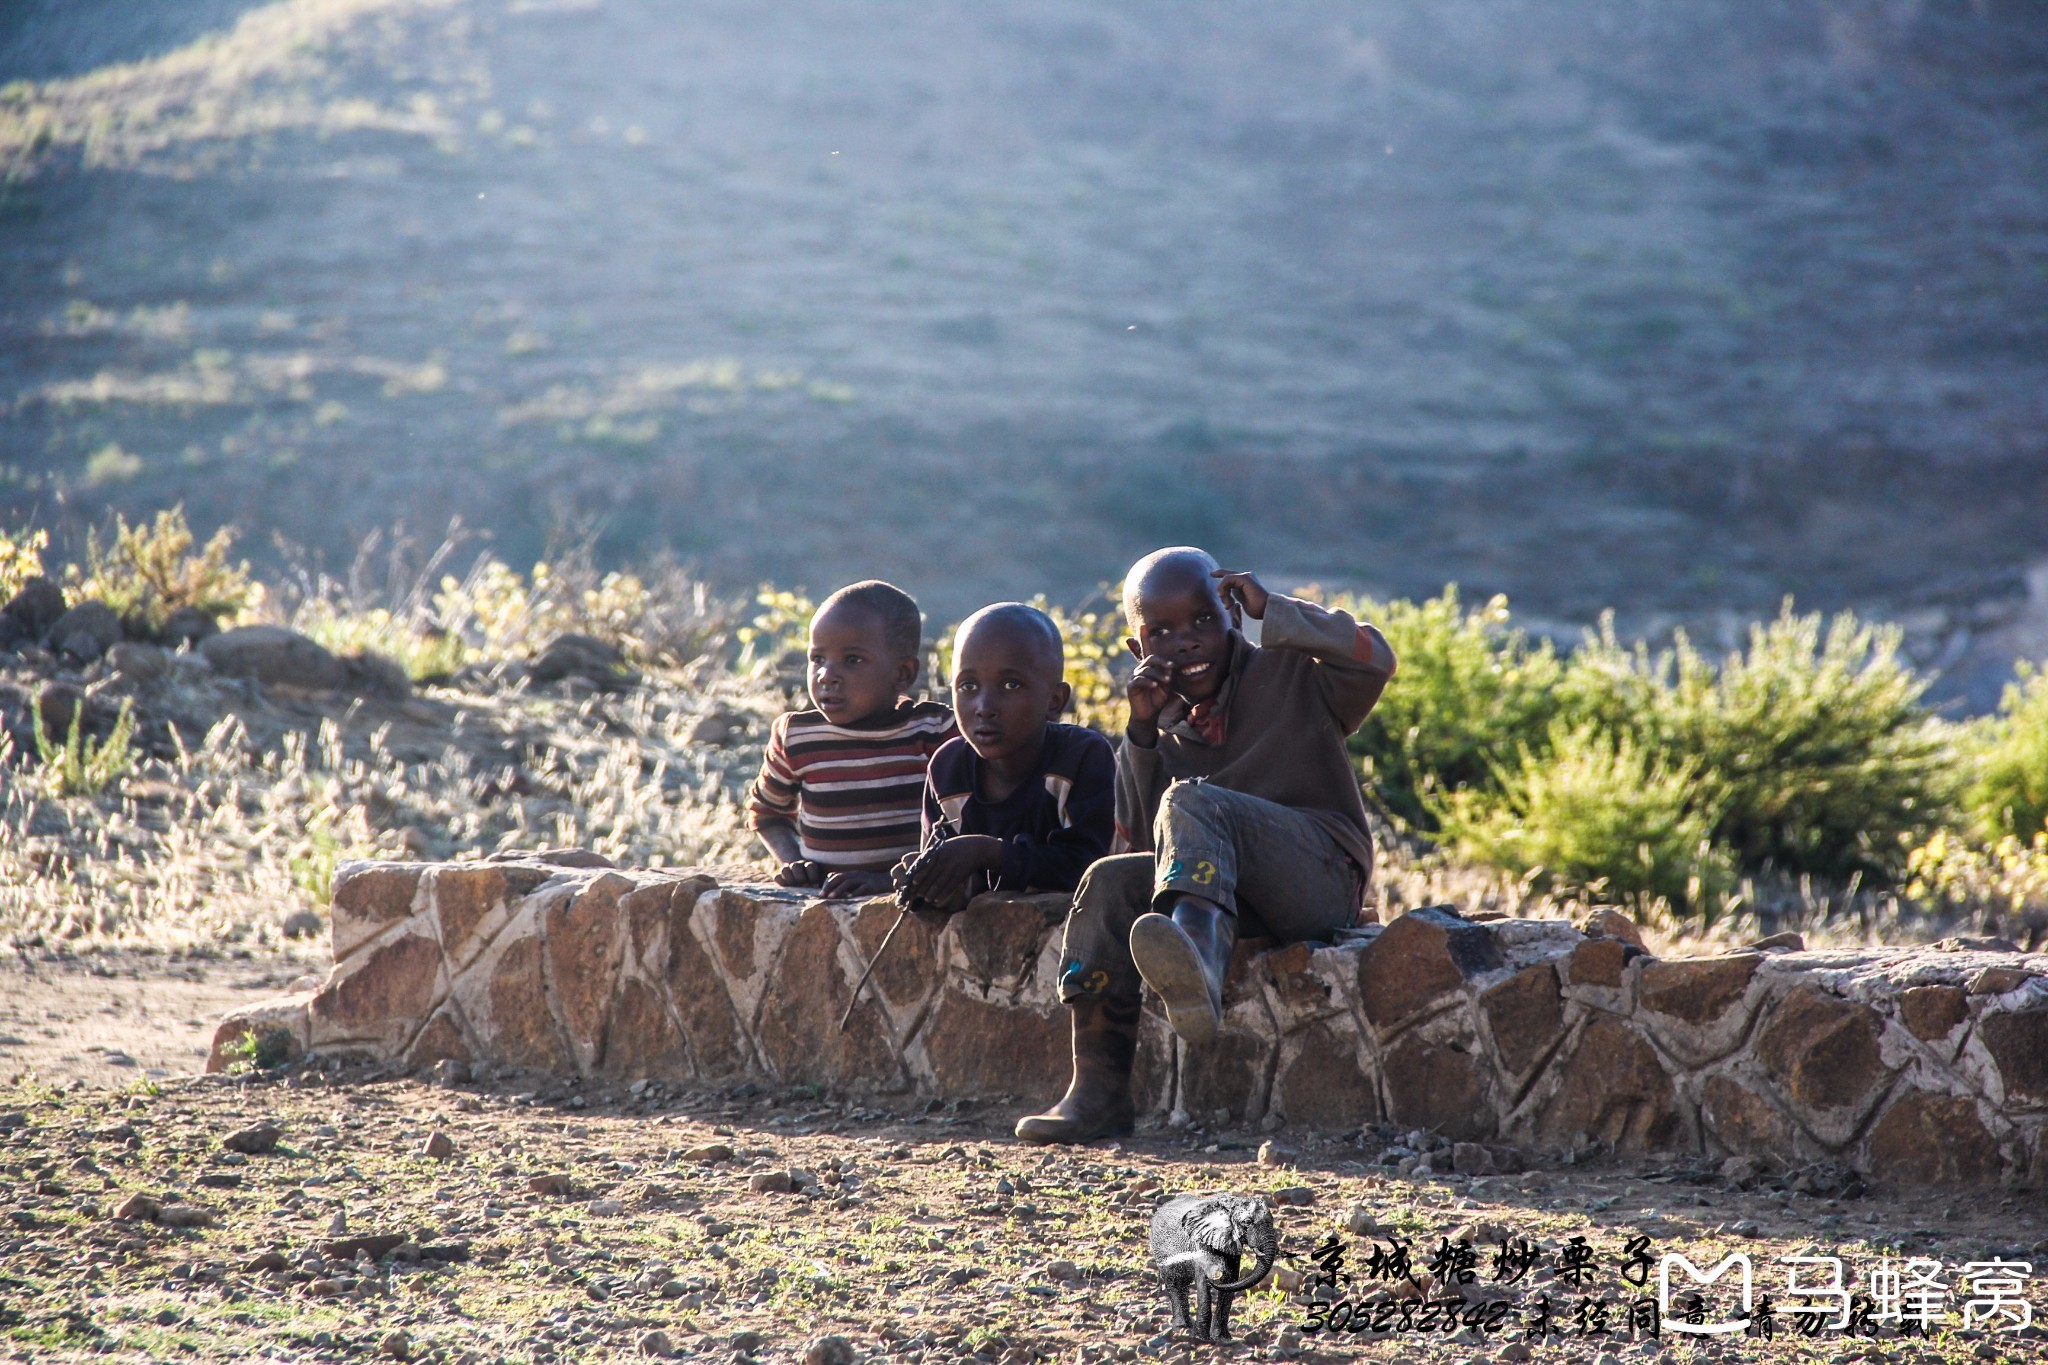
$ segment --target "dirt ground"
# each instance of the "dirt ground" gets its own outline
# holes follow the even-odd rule
[[[2021,1361],[2042,1359],[2044,1332],[1951,1327],[1931,1340],[1800,1335],[1786,1328],[1783,1255],[1839,1256],[1854,1290],[1890,1255],[1934,1257],[1952,1279],[1968,1261],[2048,1257],[2040,1193],[1741,1188],[1685,1164],[1616,1161],[1473,1179],[1384,1165],[1420,1135],[1158,1130],[1073,1150],[1022,1147],[1007,1135],[1019,1103],[869,1106],[809,1091],[681,1093],[657,1085],[615,1090],[510,1075],[461,1086],[314,1068],[260,1076],[191,1077],[212,1011],[290,980],[304,962],[189,961],[152,975],[144,963],[10,962],[1,978],[11,1066],[36,1073],[0,1090],[0,1359],[598,1361],[662,1353],[726,1361],[1010,1365],[1198,1356],[1317,1361],[1359,1357],[1424,1365],[1533,1360]],[[1148,1217],[1165,1195],[1220,1188],[1273,1199],[1286,1255],[1276,1279],[1238,1301],[1235,1345],[1192,1347],[1173,1335],[1145,1256]],[[1777,1337],[1697,1345],[1674,1334],[1581,1333],[1580,1302],[1609,1302],[1611,1329],[1644,1294],[1621,1274],[1630,1237],[1709,1266],[1740,1249],[1779,1311]],[[1483,1325],[1374,1334],[1311,1332],[1300,1280],[1334,1235],[1354,1303],[1378,1290],[1368,1258],[1400,1237],[1421,1268],[1446,1238],[1474,1244],[1475,1277],[1457,1309]],[[229,1152],[222,1139],[264,1119],[280,1130],[268,1153]],[[1500,1279],[1498,1245],[1521,1237],[1536,1263],[1518,1282]],[[1595,1267],[1581,1288],[1560,1280],[1574,1237],[1584,1237]],[[1545,1295],[1565,1336],[1533,1337],[1527,1323]],[[2048,1318],[2048,1297],[2030,1280],[2030,1308]]]
[[[18,1086],[31,1079],[46,1085],[117,1088],[194,1076],[202,1072],[215,1025],[222,1015],[256,998],[285,991],[301,976],[325,973],[324,951],[300,957],[271,954],[238,957],[109,952],[84,956],[20,954],[0,958],[0,1082]]]

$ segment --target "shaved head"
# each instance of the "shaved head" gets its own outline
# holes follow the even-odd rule
[[[1064,644],[1057,627],[1047,614],[1026,604],[1013,602],[992,605],[977,611],[963,622],[956,633],[954,656],[956,669],[971,639],[998,640],[1025,648],[1035,664],[1045,669],[1052,679],[1058,680],[1064,673]]]
[[[1207,551],[1188,545],[1157,550],[1137,561],[1127,573],[1122,590],[1122,605],[1127,620],[1136,621],[1138,604],[1146,596],[1163,589],[1181,590],[1191,586],[1209,586],[1213,584],[1212,574],[1220,565]]]

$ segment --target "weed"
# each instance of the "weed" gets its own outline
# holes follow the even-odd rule
[[[1383,604],[1338,596],[1330,602],[1380,626],[1399,656],[1399,675],[1351,743],[1378,795],[1396,815],[1427,830],[1437,823],[1432,803],[1452,792],[1493,783],[1493,761],[1522,747],[1541,748],[1561,707],[1556,688],[1563,669],[1549,643],[1534,643],[1510,626],[1506,598],[1498,596],[1468,613],[1454,585],[1419,605],[1402,599]]]
[[[82,733],[83,705],[74,710],[66,738],[60,744],[45,733],[40,696],[31,701],[32,725],[41,766],[37,774],[45,788],[57,797],[96,796],[128,775],[135,766],[133,702],[125,699],[111,732],[102,740],[87,739]]]
[[[28,580],[43,575],[43,555],[48,547],[48,533],[40,528],[11,534],[0,532],[0,603],[14,596]]]
[[[149,525],[132,527],[118,514],[113,544],[102,547],[96,532],[88,535],[87,566],[82,578],[73,565],[68,595],[73,601],[94,600],[105,603],[125,620],[139,621],[151,630],[160,627],[170,614],[186,607],[197,608],[219,618],[236,618],[259,603],[261,590],[250,577],[247,562],[229,564],[228,557],[235,536],[229,528],[220,528],[197,553],[192,552],[195,542],[181,505],[159,512]]]
[[[2018,679],[2004,690],[1998,713],[1980,724],[1971,738],[1974,772],[1963,797],[1971,829],[1989,844],[2013,836],[2037,839],[2048,821],[2048,672],[2022,663]]]
[[[1638,905],[1660,900],[1712,917],[1725,893],[1731,872],[1726,855],[1713,846],[1710,835],[1719,813],[1715,786],[1703,781],[1697,759],[1671,763],[1624,735],[1615,737],[1591,725],[1568,729],[1559,724],[1540,750],[1524,746],[1515,765],[1500,767],[1494,785],[1451,793],[1441,810],[1445,839],[1462,853],[1539,882]]]

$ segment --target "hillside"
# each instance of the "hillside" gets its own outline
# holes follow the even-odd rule
[[[2048,312],[2048,20],[2019,0],[1639,6],[1571,0],[1222,3],[661,4],[648,0],[196,0],[168,15],[109,0],[11,5],[0,21],[0,239],[0,519],[92,520],[185,499],[197,523],[277,532],[339,560],[372,527],[492,526],[508,559],[529,563],[553,528],[597,529],[611,558],[672,549],[719,582],[825,585],[874,572],[904,580],[941,616],[1038,589],[1071,601],[1159,541],[1196,539],[1283,578],[1421,595],[1452,579],[1568,628],[1610,605],[1644,628],[1768,615],[1784,594],[1908,619],[1956,693],[1988,706],[2015,653],[2048,649],[2023,576],[2047,552]]]

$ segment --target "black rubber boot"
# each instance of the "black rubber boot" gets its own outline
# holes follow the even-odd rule
[[[1048,1111],[1019,1119],[1014,1130],[1018,1138],[1035,1143],[1076,1143],[1129,1132],[1134,1122],[1129,1080],[1135,1057],[1140,1010],[1138,1004],[1086,997],[1072,1005],[1073,1073],[1067,1093]]]
[[[1173,1030],[1186,1042],[1199,1046],[1213,1041],[1221,1025],[1223,986],[1235,944],[1235,918],[1212,903],[1194,896],[1182,896],[1175,902],[1171,915],[1155,912],[1140,917],[1131,928],[1130,943],[1132,957],[1145,983],[1159,995]]]

